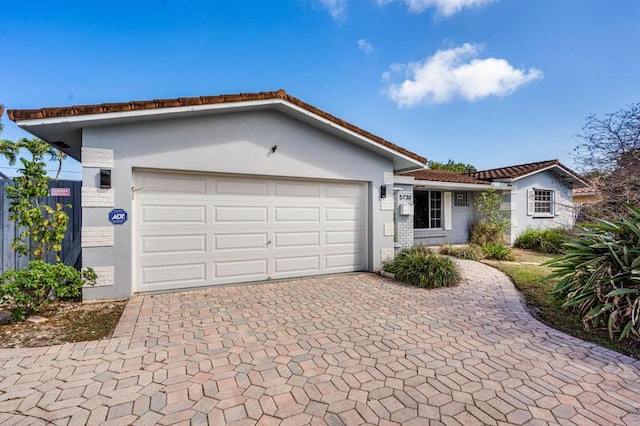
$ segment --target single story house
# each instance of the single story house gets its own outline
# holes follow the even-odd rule
[[[408,223],[398,225],[407,229],[412,226],[411,232],[405,231],[405,235],[412,234],[413,239],[407,238],[399,240],[399,245],[403,247],[414,245],[461,244],[468,242],[472,225],[478,219],[474,201],[482,191],[492,188],[503,195],[502,209],[509,211],[511,228],[507,239],[513,244],[521,232],[528,228],[538,229],[559,227],[570,228],[574,223],[574,211],[572,197],[574,189],[587,187],[588,185],[581,177],[557,160],[548,160],[539,162],[515,165],[463,174],[436,170],[418,170],[401,172],[396,177],[396,183],[404,185],[403,191],[413,191],[414,216],[399,219]]]
[[[475,217],[474,200],[480,192],[492,187],[504,193],[504,208],[512,211],[512,238],[525,227],[571,225],[571,188],[582,185],[580,178],[556,160],[465,174],[426,170],[426,159],[281,91],[7,111],[10,118],[20,127],[55,146],[82,163],[82,266],[94,268],[100,278],[97,286],[84,288],[84,299],[126,298],[137,292],[160,291],[323,274],[379,269],[382,261],[393,257],[398,248],[419,244],[465,243]]]
[[[8,111],[9,117],[21,128],[45,140],[82,163],[82,266],[94,268],[99,276],[99,286],[84,288],[84,299],[127,298],[135,292],[171,290],[223,284],[343,272],[380,269],[382,260],[394,256],[394,172],[425,167],[426,159],[306,103],[280,90],[272,92]]]

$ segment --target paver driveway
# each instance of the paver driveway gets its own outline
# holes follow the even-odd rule
[[[45,348],[0,351],[0,424],[176,424],[308,424],[439,424],[555,423],[566,424],[640,424],[640,363],[547,328],[526,314],[510,281],[499,272],[478,263],[461,261],[466,282],[457,288],[431,291],[409,287],[366,273],[135,297],[129,303],[113,339]]]

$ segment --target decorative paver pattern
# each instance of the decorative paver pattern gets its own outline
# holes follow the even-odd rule
[[[640,424],[640,362],[556,331],[536,321],[525,311],[511,282],[502,273],[479,263],[460,261],[465,282],[456,288],[422,290],[366,273],[339,275],[253,285],[223,287],[178,293],[137,296],[131,299],[112,339],[42,348],[0,351],[0,424],[207,425],[232,424],[241,425],[444,424],[448,425],[547,424]]]

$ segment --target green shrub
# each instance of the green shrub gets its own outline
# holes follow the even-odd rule
[[[24,320],[26,316],[39,310],[43,304],[47,303],[54,298],[70,298],[80,296],[83,284],[91,285],[95,284],[97,276],[93,270],[89,268],[81,272],[70,266],[60,263],[50,264],[40,260],[34,260],[29,263],[29,268],[18,270],[8,270],[0,276],[0,305],[7,306],[16,320]]]
[[[476,209],[480,215],[479,221],[471,229],[470,243],[482,246],[489,244],[505,244],[504,234],[510,229],[510,211],[500,209],[504,198],[492,188],[481,193],[478,197],[475,202]]]
[[[503,243],[497,243],[499,244],[491,243],[486,243],[482,248],[489,259],[497,260],[502,261],[511,261],[515,259],[515,258],[512,252],[512,249]]]
[[[547,229],[536,229],[528,228],[519,235],[514,245],[519,248],[533,250],[545,253],[561,253],[563,244],[570,240],[570,234],[567,230],[559,228]]]
[[[553,292],[564,300],[564,306],[576,309],[581,315],[585,328],[591,327],[607,326],[611,339],[618,335],[619,341],[627,337],[640,342],[640,208],[628,205],[629,215],[615,221],[598,220],[596,223],[583,225],[574,241],[565,244],[565,251],[563,255],[545,263],[556,271],[550,276],[560,279]]]
[[[478,261],[486,257],[485,253],[480,246],[473,244],[466,246],[452,246],[448,245],[442,246],[439,252],[442,254],[460,258],[463,259]]]
[[[482,221],[473,225],[471,231],[470,240],[469,238],[470,243],[480,246],[484,246],[487,244],[504,244],[505,240],[503,228],[497,225]]]
[[[418,246],[401,251],[393,260],[384,263],[383,268],[386,271],[394,274],[396,279],[423,288],[429,288],[450,287],[458,284],[461,278],[458,270],[454,262],[450,259],[432,252],[428,249]]]

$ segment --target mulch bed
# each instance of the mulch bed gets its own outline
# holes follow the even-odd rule
[[[47,320],[37,323],[27,321],[17,322],[3,313],[5,320],[0,326],[0,348],[17,348],[47,346],[60,344],[109,338],[118,322],[126,304],[126,301],[114,301],[83,304],[79,301],[57,301],[45,307],[36,315]]]

